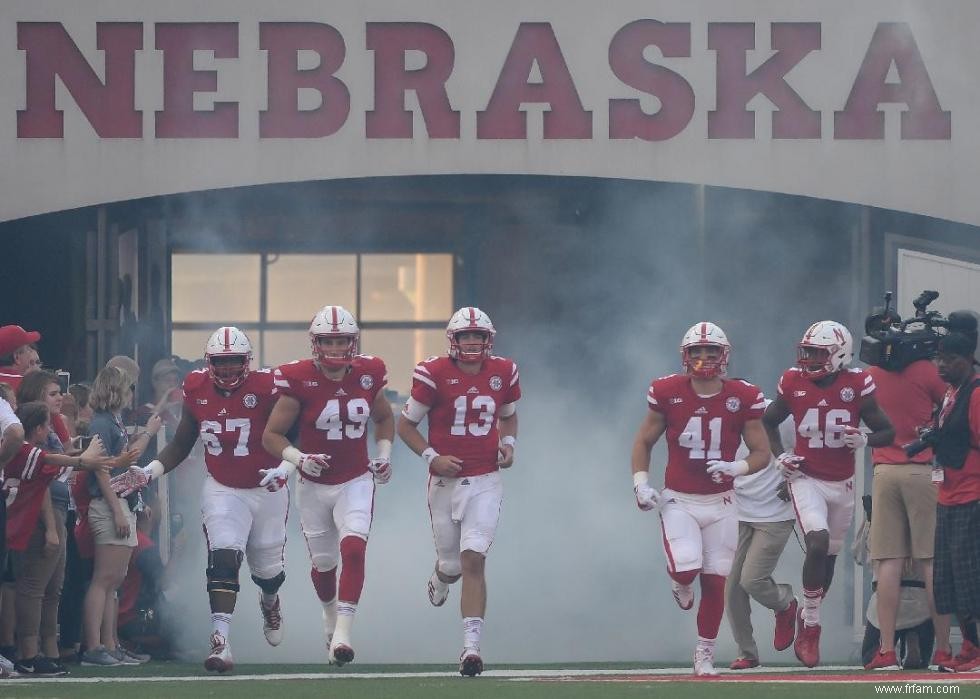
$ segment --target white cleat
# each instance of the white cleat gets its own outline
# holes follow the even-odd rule
[[[697,646],[694,655],[694,663],[693,668],[695,676],[703,676],[710,677],[719,675],[713,664],[714,659],[713,654],[713,648],[701,646]]]
[[[226,638],[217,632],[213,632],[210,638],[211,651],[204,664],[207,671],[214,672],[223,673],[231,671],[234,666],[231,650]]]
[[[692,609],[694,598],[693,584],[684,585],[672,579],[671,582],[673,596],[677,604],[683,610],[688,610]]]
[[[331,650],[331,646],[333,637],[333,633],[326,633],[326,647],[328,659],[328,665],[333,665],[335,664]]]
[[[278,646],[282,641],[283,636],[282,631],[282,620],[279,595],[277,595],[275,601],[271,606],[267,607],[260,597],[260,608],[263,618],[263,631],[266,641],[272,646]]]
[[[431,604],[437,607],[442,606],[448,597],[449,591],[449,584],[439,579],[437,572],[434,571],[431,576],[428,582],[428,596]]]

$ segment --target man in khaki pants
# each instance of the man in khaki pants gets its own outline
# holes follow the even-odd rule
[[[798,604],[790,584],[777,584],[771,577],[796,522],[791,503],[777,494],[783,479],[773,461],[767,467],[753,474],[737,477],[734,484],[739,522],[738,544],[731,571],[726,581],[726,609],[733,636],[739,648],[739,656],[729,667],[733,670],[741,670],[759,666],[759,653],[754,638],[750,615],[750,597],[776,614],[774,648],[781,651],[793,644]],[[783,444],[790,450],[795,443],[795,430],[792,417],[779,425]]]
[[[895,652],[895,633],[902,570],[909,558],[921,564],[936,635],[935,652],[931,665],[945,665],[953,662],[949,644],[950,618],[936,614],[933,599],[933,562],[936,519],[937,486],[932,482],[932,453],[928,449],[910,458],[902,447],[918,438],[916,428],[929,422],[933,407],[941,404],[946,387],[932,361],[918,360],[899,370],[888,370],[875,366],[868,368],[878,386],[879,402],[895,426],[896,434],[893,444],[873,449],[874,475],[872,489],[874,512],[871,522],[869,544],[877,581],[877,612],[880,625],[880,650],[865,667],[870,670],[898,669],[899,665]]]

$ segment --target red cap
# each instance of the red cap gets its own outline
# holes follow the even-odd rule
[[[41,338],[41,333],[34,331],[28,332],[18,325],[7,325],[0,328],[0,356],[4,356],[12,354],[15,350],[22,346],[32,344],[38,342]]]

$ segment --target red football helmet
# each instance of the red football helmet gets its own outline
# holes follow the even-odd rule
[[[471,362],[482,361],[490,356],[496,331],[488,315],[476,307],[464,307],[455,312],[448,323],[446,333],[450,343],[449,356],[460,361]],[[468,332],[478,333],[485,336],[480,349],[464,351],[458,341],[458,335]]]
[[[206,345],[205,358],[210,376],[216,386],[224,390],[232,390],[243,384],[249,373],[252,356],[252,348],[248,337],[244,332],[234,327],[228,326],[220,328],[212,334]]]
[[[731,347],[726,335],[717,325],[709,322],[699,322],[693,326],[685,333],[680,346],[683,365],[688,374],[701,378],[711,378],[723,375],[727,370]],[[694,359],[690,357],[689,350],[696,347],[719,347],[719,355],[717,359]]]
[[[326,306],[314,316],[310,326],[309,332],[313,356],[321,367],[336,369],[348,366],[358,352],[360,335],[358,326],[352,314],[341,306]],[[340,350],[322,348],[319,343],[319,338],[346,338],[346,345]]]

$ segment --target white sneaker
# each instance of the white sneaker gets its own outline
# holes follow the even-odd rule
[[[267,608],[260,596],[260,608],[263,618],[263,631],[266,641],[272,646],[278,646],[281,642],[283,637],[282,630],[282,620],[279,595],[277,595],[273,604]]]
[[[0,657],[0,678],[4,678],[12,676],[15,674],[14,663],[1,654]]]
[[[428,596],[431,604],[437,607],[442,606],[448,597],[450,585],[440,580],[435,570],[434,570],[428,582]]]
[[[329,663],[340,667],[353,661],[355,653],[351,646],[344,643],[338,642],[331,644],[328,655],[329,659]]]
[[[326,647],[328,659],[328,665],[335,665],[331,650],[331,646],[333,637],[333,633],[326,633]]]
[[[204,663],[206,670],[213,672],[223,673],[233,670],[234,664],[230,646],[224,636],[217,632],[213,632],[210,639],[211,647],[211,652]]]
[[[694,664],[693,668],[695,676],[717,676],[719,673],[715,668],[713,664],[713,648],[699,645],[695,648],[694,659]]]
[[[693,584],[683,585],[675,580],[671,579],[671,584],[673,596],[679,607],[683,610],[689,610],[693,607],[694,595]]]

